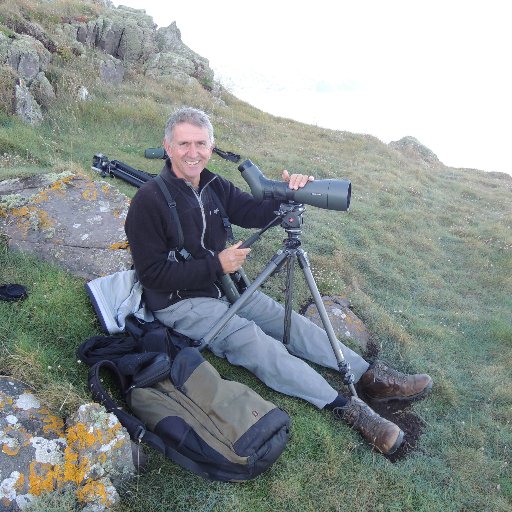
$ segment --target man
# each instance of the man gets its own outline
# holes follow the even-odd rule
[[[145,183],[134,196],[126,219],[125,228],[138,277],[143,287],[145,304],[161,322],[195,340],[200,340],[209,332],[230,306],[218,284],[220,276],[239,270],[251,249],[240,247],[241,242],[226,248],[227,234],[217,205],[219,200],[231,223],[247,228],[261,228],[275,218],[274,211],[279,209],[279,202],[272,200],[257,201],[251,194],[241,191],[230,182],[206,169],[214,147],[213,128],[207,115],[199,110],[187,107],[176,111],[167,121],[163,144],[169,158],[160,174],[174,199],[183,234],[183,247],[178,247],[178,228],[163,194],[155,180]],[[320,409],[332,410],[336,417],[346,421],[380,452],[390,454],[397,450],[403,440],[403,433],[399,427],[378,415],[362,400],[353,396],[347,398],[340,394],[304,360],[338,370],[337,361],[325,331],[300,315],[293,313],[288,345],[283,345],[284,307],[258,290],[206,347],[216,355],[248,369],[270,387],[280,392],[306,400]],[[379,362],[371,365],[351,349],[340,344],[341,349],[362,392],[372,400],[413,400],[424,396],[432,388],[432,379],[426,374],[404,375]],[[293,190],[306,186],[314,177],[283,171],[283,178]],[[178,252],[184,247],[192,257],[185,260]]]

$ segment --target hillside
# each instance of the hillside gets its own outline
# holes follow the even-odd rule
[[[350,211],[344,213],[307,207],[302,238],[317,283],[323,295],[344,295],[370,330],[375,353],[405,371],[426,371],[435,379],[432,396],[403,410],[389,410],[396,421],[412,415],[421,434],[406,456],[394,462],[370,451],[354,432],[304,403],[270,391],[244,371],[212,357],[212,361],[223,375],[246,383],[291,414],[293,421],[292,442],[271,471],[250,483],[228,486],[201,480],[153,454],[148,469],[124,494],[121,511],[256,511],[319,510],[512,511],[511,457],[512,435],[512,177],[506,174],[447,167],[411,133],[388,145],[371,135],[324,129],[267,114],[237,99],[214,79],[208,61],[183,44],[176,24],[156,30],[149,15],[129,8],[114,9],[107,1],[55,0],[0,0],[0,179],[67,170],[98,176],[90,170],[93,155],[99,152],[150,172],[158,172],[163,162],[144,158],[145,148],[159,147],[167,114],[185,103],[210,112],[219,148],[253,160],[269,178],[277,179],[283,168],[324,178],[348,178],[354,188]],[[3,235],[0,241],[0,282],[27,283],[31,299],[15,304],[0,302],[0,371],[33,384],[52,405],[66,413],[88,399],[86,369],[76,363],[75,348],[85,339],[101,331],[80,279],[28,255],[11,252]],[[275,227],[254,248],[246,271],[253,277],[280,247],[284,233]],[[235,164],[214,156],[210,168],[249,190]],[[297,272],[294,294],[295,308],[299,309],[310,300],[307,288]],[[283,300],[283,278],[279,275],[266,284],[265,292]],[[130,197],[135,188],[117,180],[111,182]],[[338,375],[328,371],[325,376],[341,388]],[[236,230],[237,237],[248,237],[246,231]],[[39,510],[69,510],[48,506]]]

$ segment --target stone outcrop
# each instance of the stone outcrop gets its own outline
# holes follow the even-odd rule
[[[7,112],[16,114],[24,121],[30,124],[37,124],[43,119],[42,109],[48,108],[55,97],[55,91],[44,73],[47,69],[51,61],[51,53],[41,42],[30,35],[22,34],[14,38],[8,38],[0,32],[0,65],[7,66],[12,70],[10,73],[11,85],[14,89],[10,94],[8,83],[2,84],[2,96],[0,100]]]
[[[156,28],[151,17],[145,14],[145,11],[120,6],[119,8],[106,11],[106,15],[86,22],[72,22],[71,24],[76,27],[76,39],[86,47],[94,47],[128,64],[133,64],[139,62],[144,62],[157,51],[154,35]]]
[[[364,324],[351,310],[349,301],[346,297],[338,296],[329,297],[325,295],[322,299],[335,334],[339,340],[344,340],[348,339],[356,343],[363,353],[367,350],[370,337],[368,330]],[[305,310],[304,315],[320,327],[324,328],[318,309],[313,302]]]
[[[128,480],[135,472],[132,455],[132,445],[128,434],[113,414],[107,413],[103,407],[97,404],[84,404],[65,424],[62,418],[47,409],[28,386],[12,378],[0,376],[0,509],[4,512],[17,512],[49,493],[66,491],[75,495],[79,510],[99,512],[110,508],[120,500],[115,488]]]
[[[406,136],[399,140],[390,142],[388,146],[398,151],[402,154],[402,155],[416,163],[419,163],[428,167],[438,167],[443,165],[436,155],[428,148],[422,144],[415,138],[411,136]]]
[[[0,181],[0,228],[7,237],[10,248],[32,253],[46,260],[56,264],[76,275],[89,279],[131,268],[131,259],[124,229],[124,221],[129,204],[129,199],[108,183],[103,181],[93,181],[89,176],[66,172],[59,174],[44,174],[31,177]]]
[[[195,79],[207,89],[211,89],[214,85],[214,72],[210,69],[208,60],[194,52],[182,42],[181,33],[175,22],[167,27],[158,28],[155,37],[159,52],[148,60],[146,67],[146,75],[154,77],[161,77],[170,76],[174,78],[188,81],[191,77]]]
[[[168,27],[157,29],[152,18],[143,10],[120,6],[115,8],[111,2],[91,2],[102,6],[101,15],[93,18],[85,16],[63,18],[61,23],[52,27],[51,33],[42,26],[16,15],[5,22],[13,34],[9,37],[0,31],[0,67],[8,66],[13,72],[12,76],[2,71],[3,76],[0,82],[0,105],[9,113],[16,113],[25,123],[36,124],[43,119],[45,110],[49,109],[59,92],[47,73],[56,57],[62,65],[77,58],[84,58],[84,65],[90,66],[91,61],[96,76],[104,82],[115,85],[123,81],[129,68],[156,80],[169,78],[191,85],[200,86],[218,95],[221,86],[214,81],[214,73],[209,66],[208,60],[195,53],[182,42],[180,32],[175,22]],[[77,94],[74,99],[82,99]]]
[[[156,79],[169,77],[186,83],[199,82],[202,86],[211,90],[214,84],[214,72],[210,69],[208,60],[194,52],[182,42],[180,32],[174,21],[170,26],[157,29],[152,19],[144,10],[134,9],[120,5],[117,9],[109,10],[105,16],[86,22],[70,22],[76,31],[76,39],[86,47],[94,47],[117,59],[118,63],[126,68],[133,65],[138,65],[146,76]],[[103,79],[110,80],[103,75]],[[69,34],[74,32],[68,29]]]

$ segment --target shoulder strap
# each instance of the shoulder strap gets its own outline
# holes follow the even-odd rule
[[[94,400],[104,405],[107,411],[113,413],[128,432],[132,440],[137,441],[142,441],[151,446],[184,468],[204,477],[209,478],[208,471],[199,464],[175,450],[170,446],[165,444],[160,437],[147,429],[144,423],[135,416],[120,407],[102,386],[99,373],[101,368],[107,368],[112,371],[120,383],[124,393],[126,386],[125,379],[113,362],[105,360],[94,364],[89,370],[88,377],[89,389]]]
[[[223,222],[224,228],[227,234],[229,243],[234,243],[234,238],[231,224],[228,217],[218,196],[212,187],[210,187],[210,192],[216,207],[218,208]]]
[[[181,224],[174,199],[172,196],[161,175],[157,175],[155,179],[164,196],[169,207],[174,221],[177,226],[178,232],[178,244],[179,252],[183,251],[187,254],[181,254],[185,259],[189,259],[190,255],[183,246],[184,242],[184,238]],[[231,224],[223,206],[218,196],[215,192],[213,188],[210,187],[210,191],[213,200],[220,213],[224,227],[227,233],[229,243],[233,243],[234,238]]]
[[[171,215],[175,224],[176,224],[178,233],[178,239],[177,250],[185,260],[190,259],[191,255],[184,247],[184,239],[183,232],[176,206],[176,203],[164,181],[160,174],[154,178],[163,194],[170,209]]]

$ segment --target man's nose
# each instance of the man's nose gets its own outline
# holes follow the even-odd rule
[[[193,156],[198,154],[200,149],[199,145],[194,144],[190,144],[189,148],[188,149],[188,153]]]

